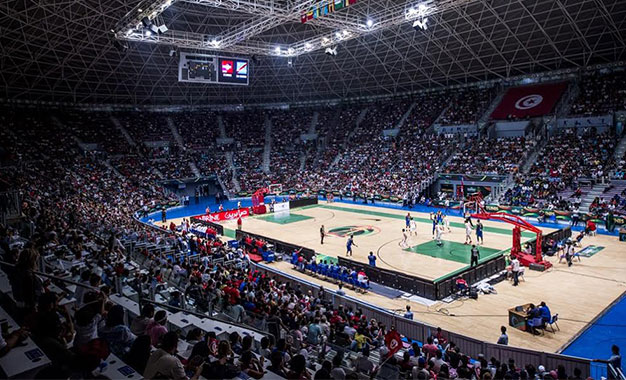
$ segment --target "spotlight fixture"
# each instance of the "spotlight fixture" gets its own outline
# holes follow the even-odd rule
[[[113,45],[117,50],[121,52],[125,52],[128,48],[128,47],[127,43],[119,41],[120,40],[114,39],[113,41]]]
[[[428,18],[422,18],[424,19],[419,19],[414,21],[413,24],[413,28],[416,30],[427,30],[428,28],[427,24],[428,20]]]
[[[152,34],[151,30],[147,29],[145,32],[145,36],[147,37],[150,37]]]
[[[372,19],[368,19],[366,22],[366,26],[369,28],[371,28],[372,27],[374,23]]]
[[[281,52],[281,50],[280,46],[277,46],[275,49],[275,53],[278,54],[282,53]]]
[[[330,56],[337,56],[337,48],[336,46],[334,47],[330,47],[325,49],[325,54],[329,55]]]
[[[163,34],[167,32],[168,30],[167,26],[163,24],[164,25],[159,26],[158,29],[158,34]]]

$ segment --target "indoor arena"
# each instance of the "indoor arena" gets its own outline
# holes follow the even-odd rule
[[[53,1],[3,0],[0,11],[0,379],[102,379],[493,380],[626,380],[622,358],[626,337],[626,0],[112,0]]]

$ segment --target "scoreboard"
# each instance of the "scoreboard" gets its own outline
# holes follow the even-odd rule
[[[249,64],[248,60],[232,58],[223,58],[219,57],[219,65],[220,69],[218,75],[218,82],[221,83],[248,85],[249,74]]]
[[[217,56],[183,52],[180,54],[179,67],[179,82],[212,83],[234,85],[248,85],[250,71],[248,59],[237,58],[217,57]]]

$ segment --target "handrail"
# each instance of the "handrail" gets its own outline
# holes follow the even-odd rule
[[[77,282],[72,280],[49,274],[35,270],[31,270],[31,272],[37,275],[45,277],[59,281],[86,288],[90,290],[96,291],[100,291],[100,289],[92,286]],[[0,265],[5,265],[13,267],[16,267],[16,264],[15,264],[0,260]]]
[[[621,368],[616,368],[611,364],[613,363],[607,363],[607,371],[611,373],[613,378],[621,380],[626,380],[626,377],[625,377],[623,372],[622,372]]]
[[[139,300],[140,310],[142,303],[147,303],[164,308],[173,309],[180,312],[193,315],[200,318],[204,318],[212,320],[219,322],[226,323],[245,329],[250,330],[263,335],[267,337],[268,333],[258,329],[238,322],[232,321],[227,322],[218,318],[201,313],[170,305],[150,300],[146,298],[140,297]]]

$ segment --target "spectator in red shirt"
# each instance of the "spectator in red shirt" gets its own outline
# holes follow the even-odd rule
[[[428,337],[427,340],[427,344],[423,345],[422,350],[425,354],[427,357],[427,361],[431,358],[436,356],[436,352],[440,349],[434,344],[434,341],[432,337]]]

